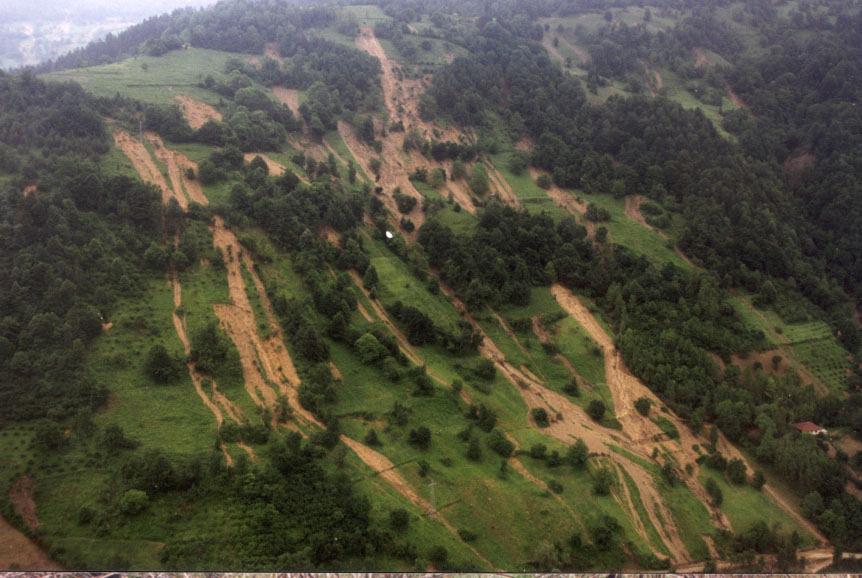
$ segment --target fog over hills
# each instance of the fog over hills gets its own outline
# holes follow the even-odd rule
[[[149,1],[75,0],[71,1],[51,0],[36,2],[29,0],[5,0],[0,15],[0,68],[7,69],[37,64],[104,37],[109,33],[116,33],[148,17],[185,6],[199,7],[212,4],[214,0],[153,0]]]

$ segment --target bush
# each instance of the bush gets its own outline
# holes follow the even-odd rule
[[[599,400],[592,400],[588,405],[587,409],[587,413],[592,419],[596,421],[600,421],[603,417],[606,411],[606,407],[603,401]]]
[[[708,478],[705,484],[705,488],[711,499],[714,506],[719,507],[723,502],[723,494],[720,487],[718,485],[712,478]]]
[[[559,494],[563,492],[564,488],[562,484],[558,481],[554,479],[550,479],[547,483],[549,489],[554,493]]]
[[[43,419],[37,423],[33,439],[36,446],[40,449],[49,451],[58,449],[64,446],[66,441],[63,428],[57,423],[47,419]]]
[[[596,471],[593,481],[593,493],[600,496],[604,496],[609,495],[614,482],[614,476],[610,469],[606,467],[603,467]]]
[[[531,411],[531,416],[534,421],[539,427],[544,428],[549,426],[549,416],[544,408],[533,408]]]
[[[514,450],[514,444],[506,438],[504,434],[495,429],[490,434],[487,442],[489,447],[495,452],[506,459],[511,456]]]
[[[642,397],[637,399],[634,405],[636,410],[643,416],[647,416],[649,413],[651,408],[652,402],[648,397]]]
[[[399,211],[403,214],[408,214],[413,211],[417,203],[417,199],[411,196],[402,194],[400,190],[395,192],[394,197]]]
[[[585,442],[579,438],[573,445],[568,448],[566,455],[566,462],[572,467],[576,469],[581,469],[585,467],[589,456],[589,452]]]
[[[430,446],[431,440],[431,432],[426,426],[421,426],[410,431],[408,439],[409,443],[421,449],[425,450]]]
[[[394,530],[401,532],[405,531],[409,526],[410,518],[408,512],[403,509],[397,509],[390,512],[390,527]]]
[[[181,365],[180,361],[172,357],[167,350],[162,344],[156,344],[151,347],[147,355],[145,363],[145,370],[147,375],[154,381],[161,384],[166,384],[174,381],[180,376],[181,370]]]
[[[568,395],[574,397],[580,397],[580,388],[576,379],[573,378],[564,386],[563,391]]]
[[[764,485],[765,485],[766,481],[765,477],[762,471],[758,470],[754,472],[751,482],[751,486],[755,489],[760,491]]]
[[[467,448],[466,457],[470,460],[475,462],[479,462],[482,456],[481,447],[479,442],[477,438],[471,437]]]
[[[435,546],[429,553],[429,557],[430,561],[434,564],[435,568],[439,569],[445,567],[448,561],[448,552],[445,547],[441,546]]]
[[[546,445],[539,443],[533,445],[530,449],[529,454],[533,458],[539,460],[545,460],[547,450]]]
[[[370,446],[375,447],[381,445],[381,442],[377,433],[375,429],[370,429],[366,435],[364,439],[365,443]]]
[[[551,178],[546,174],[541,174],[536,180],[537,186],[541,188],[546,190],[550,188],[552,184]]]
[[[144,491],[133,489],[131,489],[126,491],[120,501],[119,506],[120,512],[126,515],[135,515],[143,511],[148,506],[149,500],[148,496]]]
[[[726,474],[730,482],[736,485],[740,485],[745,484],[747,480],[746,469],[744,462],[738,458],[734,458],[729,462],[726,470]]]
[[[374,365],[381,361],[388,355],[388,351],[372,333],[365,333],[354,342],[354,347],[362,362],[367,365]]]

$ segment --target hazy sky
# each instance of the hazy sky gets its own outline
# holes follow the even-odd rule
[[[212,4],[217,0],[0,0],[0,68],[13,68],[24,65],[33,65],[45,60],[51,59],[106,35],[111,32],[116,33],[151,16],[187,6],[199,7]]]
[[[7,23],[13,20],[46,19],[58,18],[80,20],[140,16],[146,17],[186,6],[202,6],[214,3],[216,0],[2,0],[0,11],[0,24]]]

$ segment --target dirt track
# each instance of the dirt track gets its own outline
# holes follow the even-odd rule
[[[222,115],[212,106],[190,96],[184,95],[177,95],[175,99],[178,103],[190,127],[196,130],[203,126],[207,121],[212,120],[218,122],[222,122]]]

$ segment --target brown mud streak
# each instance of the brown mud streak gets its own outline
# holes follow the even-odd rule
[[[29,475],[23,475],[15,480],[10,489],[9,494],[9,499],[15,512],[24,522],[27,527],[32,531],[36,531],[40,525],[37,513],[37,506],[34,498],[35,486],[35,481]]]
[[[634,443],[644,447],[657,428],[650,420],[633,411],[634,400],[642,396],[652,400],[654,405],[661,406],[662,402],[639,380],[628,372],[618,351],[615,351],[613,342],[595,318],[568,289],[557,284],[552,287],[552,293],[564,310],[574,317],[604,350],[607,380],[613,396],[617,418]],[[672,422],[679,432],[679,440],[672,442],[664,441],[665,447],[675,454],[681,465],[684,461],[693,465],[695,473],[699,470],[696,451],[688,449],[697,444],[703,445],[706,441],[694,435],[677,415],[669,411],[662,414]],[[777,505],[787,512],[803,527],[824,543],[829,542],[821,532],[767,484],[764,489]],[[726,528],[730,527],[729,521],[720,511],[713,507],[705,491],[693,475],[685,482],[713,514],[716,521]],[[721,434],[719,440],[719,449],[727,458],[740,458],[752,472],[756,470],[746,457]]]
[[[177,95],[174,99],[178,102],[185,118],[192,129],[199,129],[210,120],[218,122],[222,122],[222,115],[212,106],[192,97],[185,95]]]
[[[282,331],[260,278],[249,254],[243,250],[236,237],[225,225],[221,217],[215,216],[212,225],[214,246],[221,252],[227,270],[229,292],[231,304],[214,305],[217,315],[239,351],[247,390],[256,404],[274,409],[279,395],[284,395],[296,415],[308,424],[322,426],[321,422],[299,403],[298,388],[301,380],[286,347]],[[263,309],[270,332],[270,337],[264,338],[259,335],[255,315],[248,297],[242,273],[243,264],[249,273]],[[277,392],[271,384],[276,384]]]
[[[296,118],[301,119],[299,96],[299,91],[295,89],[289,89],[282,86],[272,86],[272,92],[277,100],[289,108]]]
[[[167,205],[171,199],[175,197],[175,193],[168,185],[145,146],[139,141],[121,129],[114,129],[113,135],[116,146],[127,156],[143,181],[154,185],[162,191],[162,203]]]
[[[479,351],[481,355],[494,363],[497,369],[521,394],[529,408],[544,407],[551,418],[551,424],[542,431],[568,445],[580,438],[584,441],[591,453],[604,455],[625,469],[638,487],[646,510],[651,522],[676,562],[689,560],[690,556],[673,523],[666,527],[660,520],[672,521],[673,517],[664,505],[652,476],[638,464],[613,451],[610,446],[620,443],[615,432],[593,422],[581,408],[562,395],[548,388],[508,362],[502,352],[470,315],[466,307],[442,281],[440,289],[450,300],[454,306],[483,338]],[[632,453],[642,453],[638,448],[631,448]]]
[[[171,198],[184,198],[181,191],[172,191],[156,166],[149,152],[142,143],[121,130],[114,129],[114,138],[117,145],[131,161],[142,180],[158,187],[162,190],[163,204],[167,205]],[[178,311],[182,304],[182,291],[176,272],[171,271],[168,281],[172,289],[173,301],[172,321],[186,356],[190,354],[191,349],[184,319],[180,318]],[[187,368],[196,392],[206,407],[212,412],[218,428],[224,421],[224,415],[221,410],[204,391],[204,378],[197,370],[193,362],[187,361]],[[225,397],[217,392],[217,386],[213,380],[210,387],[217,399],[224,398],[225,407],[232,418],[239,417],[239,412],[228,403]],[[174,158],[156,135],[150,135],[151,139],[157,151],[162,151],[166,158]],[[203,205],[208,203],[202,191],[198,189]],[[174,181],[175,187],[185,177],[181,177]]]

